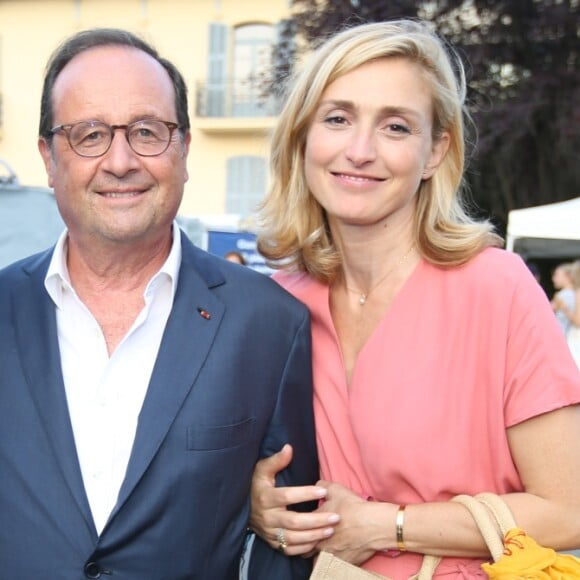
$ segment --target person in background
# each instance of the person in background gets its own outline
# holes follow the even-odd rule
[[[488,222],[469,217],[462,196],[465,138],[465,84],[462,63],[426,23],[404,20],[360,25],[337,34],[316,50],[295,78],[273,134],[271,162],[272,184],[263,206],[258,250],[279,270],[275,279],[310,308],[312,323],[315,419],[322,480],[315,486],[275,486],[275,474],[298,459],[300,452],[290,445],[257,465],[253,484],[251,527],[263,538],[294,556],[324,549],[356,565],[396,580],[407,579],[418,571],[424,553],[443,557],[436,576],[447,580],[486,577],[479,565],[491,556],[467,509],[448,500],[456,495],[495,491],[509,504],[517,522],[541,543],[563,551],[580,545],[580,378],[545,294],[519,256],[498,248],[502,243]],[[286,508],[294,503],[323,498],[317,513],[299,514]]]
[[[566,299],[566,296],[560,296],[561,292],[557,294],[553,301],[553,306],[557,314],[561,314],[568,321],[569,325],[566,335],[567,343],[578,368],[580,371],[580,259],[574,262],[566,265],[566,272],[568,272],[572,287],[573,296],[573,300]]]
[[[242,265],[246,265],[246,261],[244,257],[240,252],[236,251],[228,251],[224,256],[225,259],[232,262]]]
[[[551,303],[557,319],[565,336],[567,335],[572,323],[560,306],[565,306],[569,311],[573,312],[575,308],[575,291],[573,285],[572,276],[574,267],[574,263],[562,263],[555,268],[552,274],[552,282],[556,291],[552,298]]]
[[[250,483],[255,462],[290,440],[299,452],[295,461],[279,477],[285,485],[315,483],[317,468],[312,411],[310,328],[308,310],[270,279],[195,248],[174,222],[187,178],[186,163],[191,140],[186,87],[180,72],[151,46],[125,30],[99,29],[82,31],[64,42],[50,59],[43,86],[38,146],[66,228],[54,249],[13,264],[0,272],[0,407],[4,412],[0,427],[0,577],[8,579],[56,578],[63,580],[109,577],[122,580],[237,579],[248,520]],[[287,557],[262,542],[255,542],[254,579],[308,579],[310,562]]]

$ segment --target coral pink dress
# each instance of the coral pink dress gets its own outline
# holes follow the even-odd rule
[[[322,478],[343,484],[364,497],[400,504],[444,501],[459,493],[522,491],[523,486],[511,458],[505,428],[548,411],[580,402],[580,377],[545,294],[518,256],[498,249],[487,249],[465,266],[444,270],[421,260],[360,353],[348,389],[340,348],[330,312],[328,287],[303,274],[276,273],[278,282],[309,307],[312,318],[315,417]],[[404,580],[418,571],[422,556],[406,552],[395,557],[378,553],[363,566],[395,580]],[[446,579],[484,578],[479,560],[445,558],[438,568],[437,577]]]

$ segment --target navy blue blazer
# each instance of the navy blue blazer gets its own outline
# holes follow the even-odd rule
[[[139,419],[133,450],[116,505],[101,535],[97,535],[82,481],[65,394],[58,347],[55,308],[43,285],[51,250],[12,264],[0,273],[0,578],[9,580],[107,578],[122,580],[235,580],[238,576],[238,565],[248,519],[251,476],[256,461],[275,452],[288,441],[296,450],[292,465],[280,475],[280,484],[313,484],[318,476],[312,405],[312,382],[309,317],[306,308],[267,277],[199,250],[182,234],[183,255],[177,291]],[[259,541],[252,556],[251,580],[308,579],[311,563],[300,558],[288,558]],[[106,423],[94,428],[106,431]]]

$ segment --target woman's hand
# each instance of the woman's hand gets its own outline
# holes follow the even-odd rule
[[[320,500],[326,496],[326,488],[317,486],[276,487],[275,480],[276,474],[286,468],[292,460],[292,447],[287,444],[277,453],[258,462],[254,471],[251,494],[251,510],[249,527],[275,549],[280,549],[280,529],[287,544],[283,551],[288,555],[311,555],[315,549],[318,542],[331,536],[334,531],[334,526],[339,520],[338,515],[327,510],[323,512],[302,513],[289,510],[288,506],[302,502]]]
[[[324,512],[328,511],[339,513],[341,518],[332,537],[319,543],[318,549],[328,551],[345,560],[356,565],[360,565],[371,557],[379,550],[387,549],[388,537],[387,531],[389,522],[393,523],[392,527],[394,531],[395,512],[399,508],[395,504],[367,501],[341,484],[320,481],[316,484],[327,489],[326,500],[317,511]]]

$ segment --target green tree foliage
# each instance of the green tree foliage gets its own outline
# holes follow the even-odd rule
[[[296,46],[311,48],[337,30],[353,24],[407,17],[427,19],[454,45],[466,64],[469,88],[469,106],[477,131],[470,156],[467,182],[471,198],[481,214],[492,217],[501,232],[505,231],[507,212],[512,209],[570,199],[580,194],[580,0],[293,0],[292,18],[285,23],[276,55],[278,80],[288,74],[288,63],[293,61]]]

